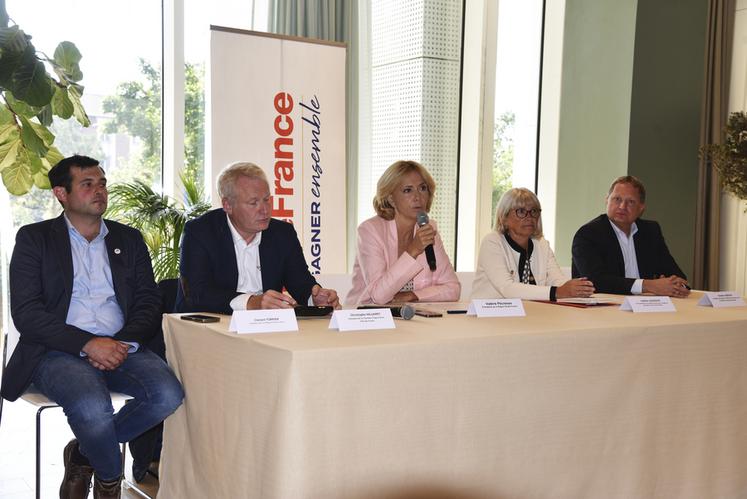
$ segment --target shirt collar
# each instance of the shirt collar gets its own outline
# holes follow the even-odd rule
[[[523,248],[511,238],[508,232],[505,232],[504,235],[507,242],[511,248],[515,251],[520,254],[525,254],[529,257],[531,257],[533,250],[533,243],[532,238],[529,238],[527,248],[526,250]]]
[[[232,237],[235,246],[237,245],[242,248],[247,247],[255,247],[259,245],[261,241],[262,231],[258,232],[250,243],[246,243],[245,239],[241,236],[232,223],[227,213],[226,212],[226,217],[227,221]]]
[[[87,241],[72,224],[69,219],[65,213],[63,213],[64,220],[68,228],[69,234]],[[101,240],[105,238],[109,231],[102,217],[100,221],[100,228],[99,233],[93,241],[89,241],[92,243],[98,240]]]
[[[619,239],[619,237],[626,239],[632,238],[638,231],[636,222],[632,222],[630,233],[630,237],[623,231],[613,222],[608,218],[610,224],[617,235]]]

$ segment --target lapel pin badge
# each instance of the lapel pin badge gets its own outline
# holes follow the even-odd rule
[[[121,251],[119,248],[115,248],[114,250],[114,254],[118,255],[122,252]]]

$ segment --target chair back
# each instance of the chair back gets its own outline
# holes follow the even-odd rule
[[[174,312],[177,292],[179,284],[179,278],[173,278],[171,279],[164,279],[157,283],[162,297],[162,313],[170,313]]]

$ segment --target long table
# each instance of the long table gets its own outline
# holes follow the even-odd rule
[[[689,299],[675,299],[676,313],[635,314],[610,307],[582,309],[525,301],[526,317],[481,319],[460,315],[396,321],[397,330],[349,333],[328,330],[328,320],[299,321],[300,333],[241,335],[228,332],[229,317],[205,326],[165,315],[163,324],[169,362],[187,391],[184,404],[166,421],[159,497],[170,498],[595,498],[747,498],[747,308],[717,309],[696,305],[701,293],[694,292]]]

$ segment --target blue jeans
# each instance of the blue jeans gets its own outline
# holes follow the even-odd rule
[[[77,439],[81,453],[87,457],[99,479],[105,481],[118,479],[123,474],[119,442],[127,442],[159,423],[176,410],[183,400],[184,394],[183,389],[171,370],[163,360],[147,349],[130,354],[118,368],[112,371],[102,371],[91,366],[85,358],[58,351],[49,351],[38,365],[33,377],[33,384],[45,395],[63,408],[71,428]],[[110,390],[134,397],[115,414],[110,397]]]

